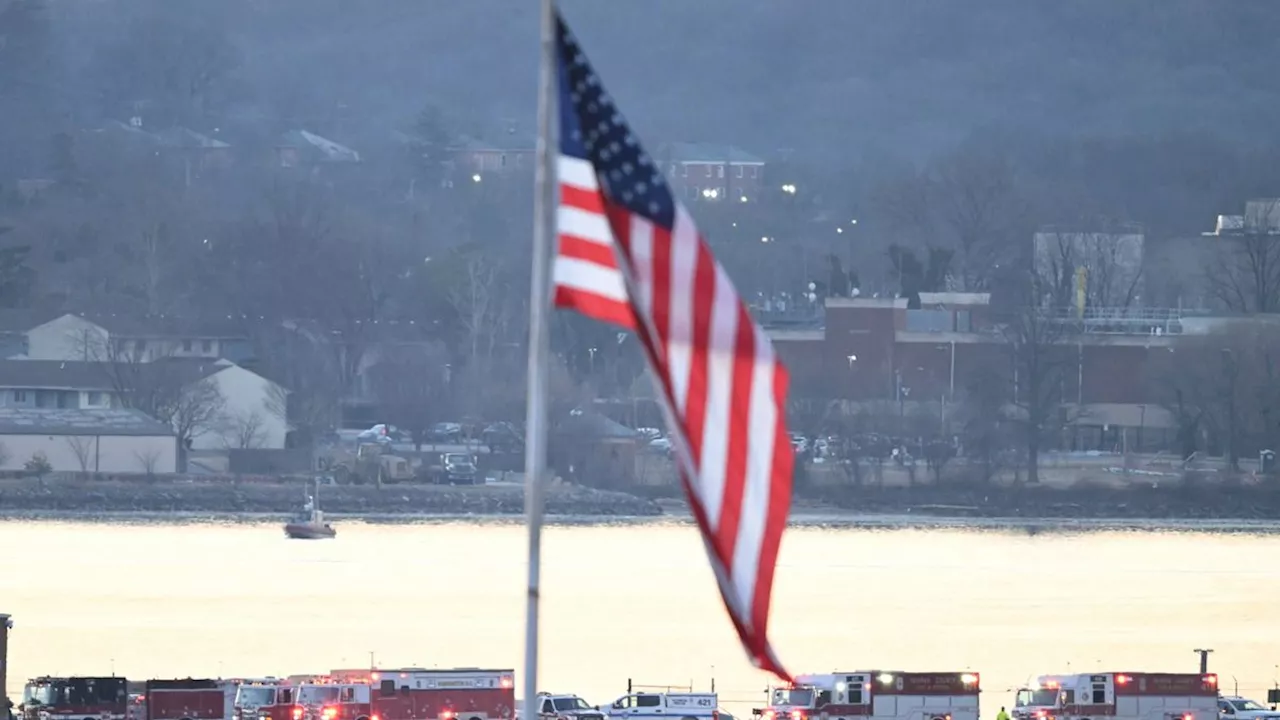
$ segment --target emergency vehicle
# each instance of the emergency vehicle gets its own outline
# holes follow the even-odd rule
[[[604,720],[604,716],[598,707],[590,705],[581,697],[571,694],[553,694],[544,692],[537,695],[536,705],[540,720]]]
[[[625,720],[669,717],[674,719],[691,720],[718,720],[718,697],[716,693],[670,692],[646,692],[636,691],[619,698],[603,709],[610,720]]]
[[[234,716],[235,686],[227,681],[207,679],[169,680],[147,680],[142,698],[143,712],[142,717],[146,720],[222,720]]]
[[[425,718],[437,720],[512,720],[515,711],[514,670],[469,668],[444,669],[403,668],[370,670],[333,670],[329,676],[333,681],[366,683],[371,699],[371,720],[421,720]],[[339,716],[336,720],[348,717],[359,720],[353,716]]]
[[[373,720],[368,682],[344,681],[327,676],[292,676],[287,679],[242,684],[236,689],[235,714],[238,720]]]
[[[1099,716],[1124,720],[1215,720],[1218,716],[1218,677],[1214,674],[1186,673],[1155,673],[1098,672],[1076,674],[1039,676],[1035,686],[1018,690],[1013,715],[1020,720],[1091,720]]]
[[[46,677],[30,679],[24,688],[22,714],[23,720],[126,720],[129,711],[128,681],[122,677]]]
[[[272,709],[276,704],[277,690],[284,682],[276,678],[267,678],[263,679],[242,679],[234,681],[236,688],[233,703],[233,720],[259,720],[263,717],[270,715]]]
[[[771,689],[769,706],[752,712],[766,720],[847,720],[866,717],[887,720],[979,720],[980,677],[977,673],[955,672],[856,671],[796,676],[794,685]]]

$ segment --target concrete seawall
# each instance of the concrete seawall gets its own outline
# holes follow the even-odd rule
[[[46,512],[67,513],[136,513],[295,514],[301,510],[305,485],[301,482],[156,481],[109,481],[75,480],[46,481],[43,486],[30,478],[0,481],[0,513]],[[517,515],[524,512],[524,499],[521,487],[459,487],[412,485],[390,485],[380,489],[372,486],[322,486],[321,504],[326,513],[386,515]],[[655,502],[628,494],[568,486],[552,486],[546,494],[546,514],[551,515],[658,516],[662,511]]]

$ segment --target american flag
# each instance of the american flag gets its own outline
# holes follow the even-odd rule
[[[788,377],[764,332],[753,322],[723,268],[715,260],[686,210],[677,202],[663,176],[626,123],[563,20],[557,14],[557,60],[559,107],[559,158],[558,250],[553,263],[554,304],[634,331],[642,344],[660,395],[687,494],[725,604],[745,649],[757,666],[790,680],[774,653],[767,636],[773,573],[790,506],[793,456],[784,414]]]

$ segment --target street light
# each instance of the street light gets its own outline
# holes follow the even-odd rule
[[[1195,649],[1192,651],[1200,655],[1200,673],[1205,675],[1208,671],[1208,655],[1214,651],[1213,649]]]
[[[785,184],[780,187],[783,193],[794,195],[797,190],[796,185],[792,184]]]

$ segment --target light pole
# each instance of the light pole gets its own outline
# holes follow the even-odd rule
[[[1214,651],[1213,649],[1195,649],[1192,651],[1200,655],[1200,673],[1204,674],[1208,673],[1208,655]]]

